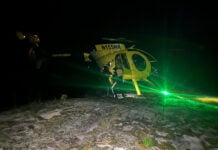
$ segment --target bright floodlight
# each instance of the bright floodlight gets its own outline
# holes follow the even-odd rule
[[[163,91],[161,92],[165,95],[169,95],[169,92],[165,91]]]

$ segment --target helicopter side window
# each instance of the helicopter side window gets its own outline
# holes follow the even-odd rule
[[[124,68],[125,67],[126,69],[130,69],[130,66],[128,60],[126,56],[126,54],[121,54],[119,55],[118,55],[121,62]]]
[[[117,68],[122,68],[123,65],[121,55],[116,55],[115,60],[115,64]]]
[[[146,65],[145,61],[143,57],[137,54],[134,54],[132,57],[134,63],[136,67],[139,71],[144,71],[146,67]]]

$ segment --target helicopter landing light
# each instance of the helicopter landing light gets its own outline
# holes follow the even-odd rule
[[[167,91],[162,91],[161,93],[165,95],[169,95],[169,92]]]

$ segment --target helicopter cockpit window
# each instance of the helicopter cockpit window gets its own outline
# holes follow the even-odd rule
[[[137,54],[134,54],[132,57],[134,63],[136,67],[139,71],[144,71],[146,67],[146,63],[143,57]]]

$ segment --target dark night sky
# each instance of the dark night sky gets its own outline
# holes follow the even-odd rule
[[[64,43],[58,46],[68,45],[66,46],[72,48],[76,45],[71,44],[75,41],[89,42],[90,40],[100,36],[119,36],[128,38],[132,38],[132,40],[136,40],[148,37],[154,38],[157,37],[168,37],[172,39],[180,40],[197,43],[203,46],[216,46],[216,36],[218,32],[216,28],[217,24],[217,13],[213,3],[190,2],[164,2],[156,0],[154,1],[135,1],[131,2],[127,1],[122,3],[118,1],[104,1],[100,2],[94,1],[90,2],[82,1],[73,2],[65,0],[64,1],[56,0],[46,0],[44,1],[8,2],[7,21],[13,28],[28,28],[31,30],[39,30],[43,35],[47,43],[54,45],[54,43]]]
[[[217,87],[218,81],[217,77],[218,69],[217,53],[218,15],[216,6],[214,2],[207,3],[191,1],[185,2],[170,1],[166,2],[156,0],[152,1],[103,1],[99,2],[89,1],[50,0],[49,0],[42,1],[26,1],[6,2],[5,20],[4,23],[6,23],[4,27],[8,33],[7,37],[10,39],[10,35],[16,30],[36,31],[40,33],[41,39],[41,47],[51,51],[54,49],[69,49],[76,53],[86,51],[98,40],[102,37],[123,37],[136,42],[138,48],[146,50],[158,58],[162,72],[167,72],[169,78],[178,83],[195,88],[204,89],[210,89],[211,93],[217,93],[218,89]]]

